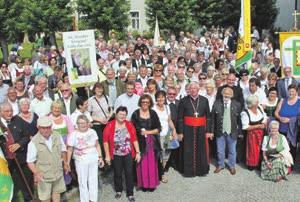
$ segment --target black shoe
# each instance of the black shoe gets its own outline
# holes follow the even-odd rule
[[[120,192],[116,192],[115,197],[117,199],[121,198],[122,193]]]
[[[134,196],[129,196],[128,199],[129,202],[135,202],[135,200]]]

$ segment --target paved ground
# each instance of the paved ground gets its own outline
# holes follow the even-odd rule
[[[288,180],[277,183],[265,181],[259,178],[259,172],[255,171],[249,171],[243,167],[237,166],[237,174],[233,177],[227,169],[218,174],[213,173],[215,166],[211,164],[211,169],[210,174],[205,177],[184,178],[171,168],[167,175],[169,179],[168,184],[160,184],[155,192],[147,193],[140,191],[135,191],[135,197],[137,202],[148,201],[154,202],[158,201],[169,202],[179,201],[198,202],[247,202],[254,202],[258,201],[271,202],[287,202],[291,201],[296,202],[300,202],[300,168],[297,166],[294,173],[288,176]],[[108,202],[120,202],[127,201],[126,194],[123,192],[121,199],[117,200],[114,197],[114,192],[112,182],[112,175],[108,177],[104,178],[99,175],[101,187],[99,191],[99,201]],[[72,200],[67,200],[71,202],[79,201],[77,192],[73,190]]]

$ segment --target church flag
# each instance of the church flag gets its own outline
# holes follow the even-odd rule
[[[241,0],[241,14],[239,26],[239,35],[236,60],[235,66],[239,69],[244,66],[249,62],[251,62],[252,57],[251,40],[251,8],[250,0]]]

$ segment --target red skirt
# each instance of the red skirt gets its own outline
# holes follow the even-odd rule
[[[247,131],[247,135],[246,150],[246,165],[248,166],[252,166],[254,167],[259,165],[260,161],[260,152],[264,134],[264,131],[260,129],[256,129],[256,130]]]

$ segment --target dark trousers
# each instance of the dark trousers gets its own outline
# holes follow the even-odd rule
[[[243,165],[246,161],[246,135],[244,135],[243,138],[238,137],[237,140],[236,148],[237,156],[237,163],[243,163]]]
[[[115,191],[118,192],[122,192],[123,190],[122,178],[123,170],[125,171],[126,191],[127,198],[129,196],[133,196],[133,190],[134,186],[133,177],[133,160],[131,154],[131,153],[125,156],[120,156],[114,155],[113,166],[114,164],[114,179]]]
[[[17,201],[17,195],[19,191],[21,191],[23,195],[24,199],[25,202],[29,201],[33,200],[32,199],[24,181],[17,166],[17,165],[14,160],[9,160],[8,163],[10,172],[11,172],[12,179],[14,183],[13,197],[12,201]],[[26,178],[32,193],[33,193],[33,177],[31,172],[28,167],[26,163],[21,163],[20,166]]]
[[[105,127],[105,125],[93,125],[93,127],[92,128],[96,131],[98,138],[99,143],[101,148],[102,156],[105,157],[105,153],[103,143],[103,131]]]

